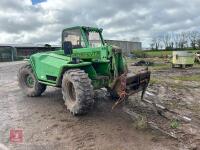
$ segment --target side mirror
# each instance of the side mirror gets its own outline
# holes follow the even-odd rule
[[[71,41],[64,41],[63,46],[64,50],[64,54],[67,55],[72,54],[72,45]]]

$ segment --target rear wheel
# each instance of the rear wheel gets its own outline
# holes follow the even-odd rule
[[[92,107],[94,103],[94,96],[93,87],[91,83],[91,81],[88,76],[83,70],[77,69],[71,69],[64,73],[62,81],[62,90],[63,98],[67,107],[68,110],[74,115],[79,115],[87,113]]]
[[[34,97],[35,96],[39,96],[45,91],[46,87],[46,85],[39,83],[37,79],[35,78],[32,68],[30,64],[27,64],[23,66],[19,69],[18,74],[18,80],[20,88],[22,89],[24,93],[28,96]]]

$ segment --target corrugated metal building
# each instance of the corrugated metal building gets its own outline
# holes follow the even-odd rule
[[[1,45],[0,48],[0,61],[12,61],[16,60],[16,48],[15,48],[11,46]]]
[[[56,50],[60,48],[60,45],[49,45],[47,44],[43,45],[25,44],[0,44],[0,61],[12,61],[17,59],[29,57],[30,55],[38,52],[42,52],[47,51]],[[142,50],[142,43],[140,42],[125,41],[115,40],[105,40],[106,43],[110,45],[114,45],[119,47],[122,49],[124,54],[128,56],[129,55],[131,50]]]
[[[13,61],[21,58],[25,58],[28,57],[32,54],[39,52],[41,52],[55,50],[58,48],[61,48],[58,46],[52,46],[47,44],[45,45],[41,45],[25,44],[0,44],[0,61]]]

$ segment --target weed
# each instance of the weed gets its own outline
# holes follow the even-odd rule
[[[140,116],[134,123],[135,128],[138,129],[143,129],[147,128],[147,117],[143,115],[140,115]]]
[[[189,76],[178,76],[172,77],[173,79],[183,81],[200,81],[200,75],[191,75]]]
[[[179,127],[180,126],[180,122],[176,119],[172,119],[170,125],[171,128],[175,129]]]

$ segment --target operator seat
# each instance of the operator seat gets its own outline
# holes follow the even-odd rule
[[[67,55],[72,54],[72,45],[71,41],[64,41],[63,46],[64,50],[64,54]]]

